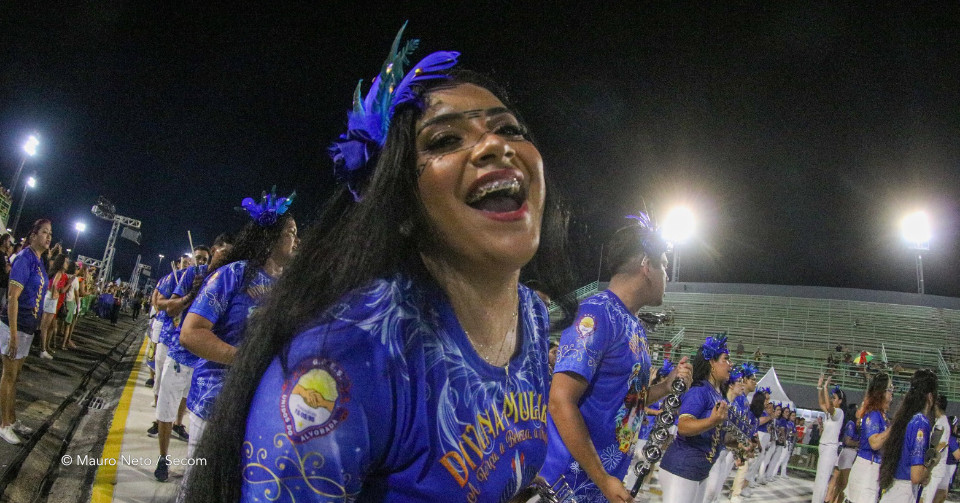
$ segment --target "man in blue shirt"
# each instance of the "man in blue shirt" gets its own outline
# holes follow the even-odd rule
[[[612,275],[608,289],[583,301],[574,324],[562,333],[550,394],[548,424],[548,453],[541,474],[551,486],[556,486],[562,477],[573,491],[578,502],[607,501],[633,501],[622,481],[627,472],[644,414],[644,406],[669,394],[673,380],[680,377],[689,382],[692,376],[691,367],[684,357],[669,378],[653,387],[649,386],[650,364],[646,334],[636,315],[642,306],[658,306],[662,304],[666,280],[667,244],[652,225],[646,215],[641,214],[636,224],[622,228],[613,237],[608,248],[607,262]]]

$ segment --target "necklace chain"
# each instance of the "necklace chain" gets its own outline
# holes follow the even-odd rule
[[[517,312],[515,311],[512,316],[513,322],[514,320],[513,327],[503,336],[498,350],[494,358],[492,359],[478,351],[476,352],[489,364],[497,366],[492,362],[496,361],[500,361],[509,335],[512,331],[515,335],[517,331],[517,325],[516,321],[517,317]],[[463,332],[467,335],[468,339],[471,343],[479,348],[487,349],[491,348],[488,345],[474,339],[465,328]],[[507,363],[507,369],[509,366],[509,359]]]

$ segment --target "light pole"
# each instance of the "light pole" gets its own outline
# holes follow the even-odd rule
[[[86,224],[82,222],[76,222],[75,225],[76,235],[75,240],[72,248],[76,248],[78,240],[80,233],[85,232],[86,228]]]
[[[918,294],[924,294],[924,285],[922,255],[922,251],[929,251],[929,244],[932,234],[929,220],[927,214],[921,211],[917,211],[908,215],[902,220],[901,225],[902,235],[907,242],[910,249],[916,251],[916,263],[917,285]]]
[[[24,154],[17,170],[11,186],[10,187],[11,192],[15,191],[23,168],[25,164],[27,157],[32,157],[36,154],[39,141],[36,135],[30,135],[27,141],[23,146]]]
[[[18,209],[13,222],[12,229],[15,236],[16,234],[18,225],[28,189],[36,187],[37,182],[34,176],[29,176],[23,190],[23,194],[18,205]]]
[[[160,273],[161,269],[162,261],[165,255],[161,254],[158,254],[158,264],[157,268],[158,274]]]
[[[670,281],[675,282],[679,282],[679,269],[680,255],[679,251],[680,245],[685,243],[693,236],[696,226],[696,222],[692,211],[688,207],[679,206],[674,208],[669,212],[664,220],[663,227],[663,238],[669,243],[673,245],[673,268]]]

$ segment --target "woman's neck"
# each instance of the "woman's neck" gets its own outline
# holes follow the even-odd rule
[[[43,255],[41,254],[46,250],[44,250],[39,247],[32,245],[28,247],[39,257]]]
[[[269,276],[273,278],[277,278],[282,274],[284,267],[277,262],[273,257],[268,257],[263,266],[264,272]]]
[[[439,261],[423,254],[423,261],[426,269],[447,295],[461,327],[467,332],[472,342],[488,346],[494,346],[502,343],[506,334],[511,330],[516,330],[518,309],[518,289],[519,270],[504,272],[457,267],[445,261]]]

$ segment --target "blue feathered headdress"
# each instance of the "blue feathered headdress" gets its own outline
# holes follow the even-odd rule
[[[442,72],[456,65],[460,53],[447,51],[434,52],[418,62],[411,71],[405,74],[404,69],[409,63],[408,57],[415,51],[419,44],[419,39],[408,40],[401,48],[401,38],[407,23],[405,22],[396,36],[388,56],[383,65],[379,74],[373,81],[365,98],[361,93],[362,80],[358,84],[354,93],[352,110],[348,114],[348,130],[337,139],[328,150],[334,162],[334,173],[337,180],[346,184],[356,201],[361,200],[361,190],[372,169],[376,158],[385,142],[394,111],[399,104],[418,99],[410,87],[415,83],[428,80],[446,78]]]
[[[639,211],[637,215],[628,215],[624,218],[635,220],[638,224],[640,232],[640,246],[644,252],[649,257],[657,257],[670,250],[670,246],[662,236],[660,228],[655,225],[647,213]]]
[[[277,197],[276,192],[276,186],[273,186],[270,193],[262,192],[260,203],[256,203],[253,198],[248,197],[242,200],[241,205],[237,210],[247,212],[256,223],[262,227],[266,227],[274,224],[280,216],[287,212],[295,197],[296,193],[295,191],[286,197]]]
[[[730,372],[729,383],[735,383],[744,377],[743,370],[741,367],[738,366],[733,368]]]
[[[671,373],[675,367],[673,363],[668,359],[665,358],[663,362],[662,367],[658,370],[657,375],[659,377],[665,377]]]
[[[772,391],[770,387],[761,387],[756,389],[756,391],[769,395],[773,392]]]
[[[756,375],[759,370],[757,366],[752,362],[743,362],[742,366],[744,377],[750,378]]]
[[[727,337],[725,333],[719,333],[712,336],[708,337],[700,348],[701,353],[706,360],[712,360],[719,357],[722,354],[730,354],[726,344],[727,341]]]

